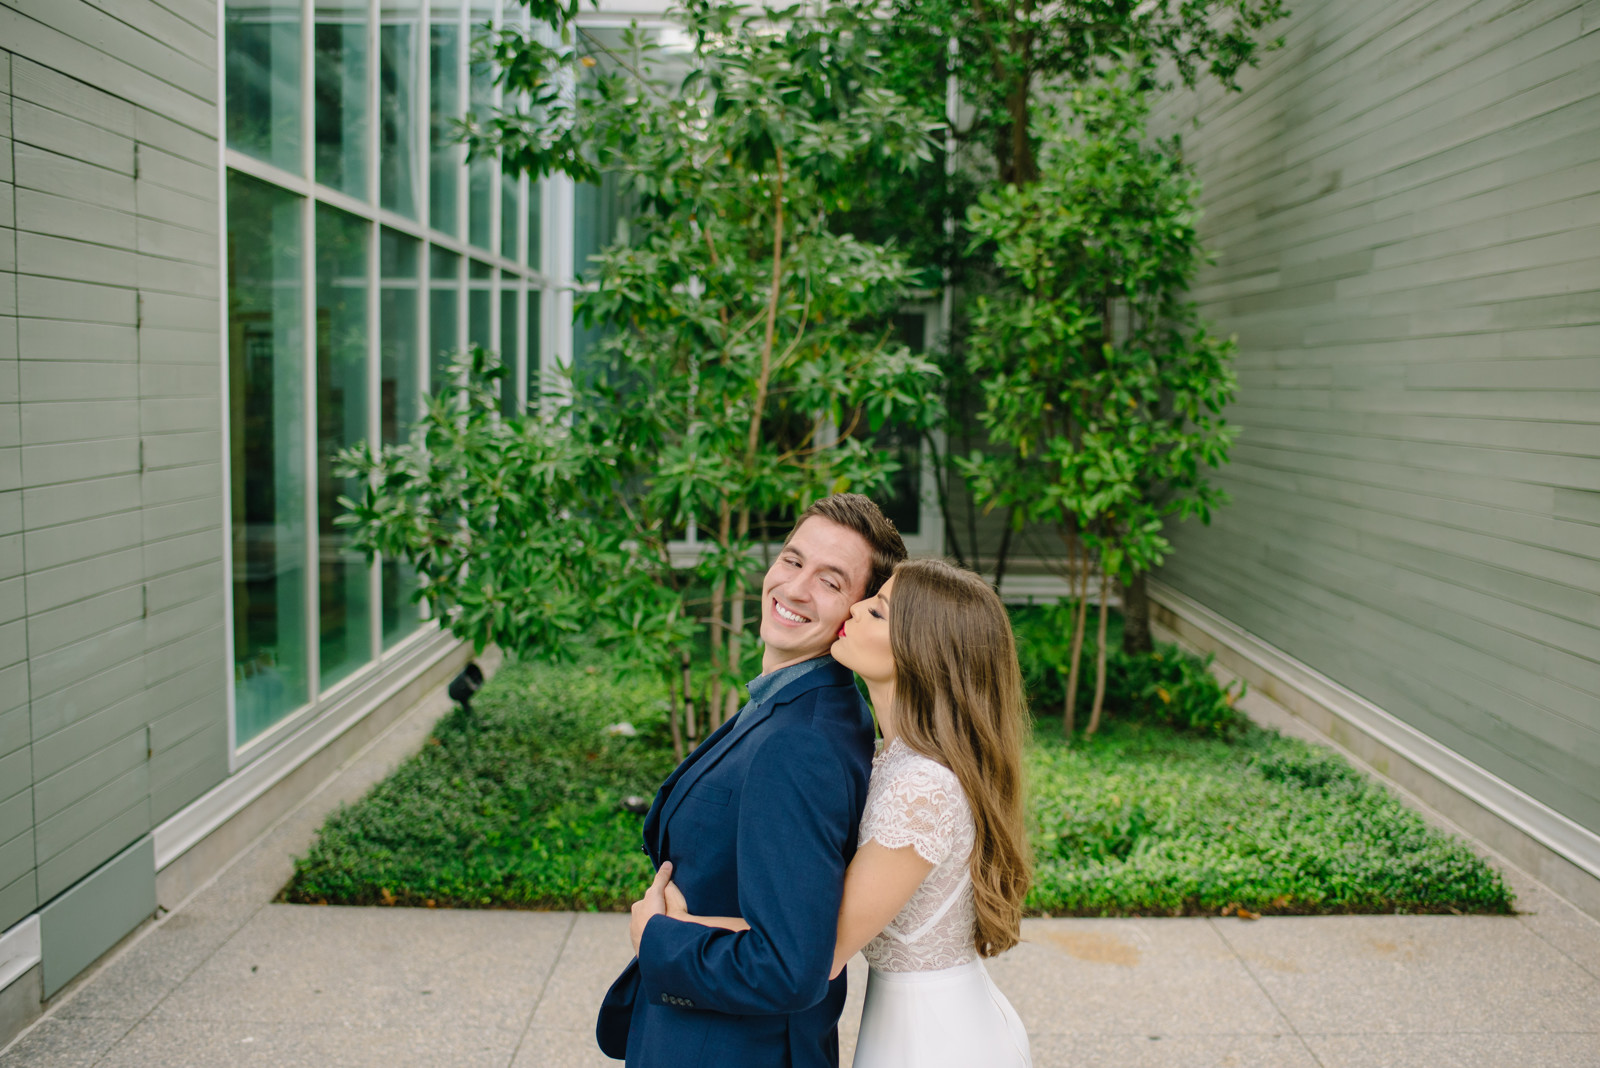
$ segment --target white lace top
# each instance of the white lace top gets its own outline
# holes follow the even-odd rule
[[[874,839],[889,849],[909,846],[935,866],[894,920],[862,950],[871,967],[890,972],[930,971],[957,966],[978,958],[974,942],[976,916],[969,864],[976,835],[971,809],[954,772],[912,749],[896,738],[875,756],[859,834],[860,845]]]

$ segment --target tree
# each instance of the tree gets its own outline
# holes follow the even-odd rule
[[[676,86],[656,75],[666,57],[635,33],[621,47],[561,52],[508,30],[488,42],[510,97],[526,94],[532,108],[470,117],[466,133],[475,154],[495,153],[537,175],[559,169],[582,179],[611,175],[635,204],[628,241],[605,249],[578,311],[604,338],[589,360],[545,389],[540,411],[496,425],[477,412],[478,394],[466,389],[468,444],[483,450],[446,482],[473,501],[484,494],[466,480],[489,477],[548,565],[518,569],[520,588],[497,579],[502,555],[521,552],[512,542],[483,543],[480,554],[443,556],[428,546],[456,536],[418,520],[414,497],[441,498],[435,461],[408,455],[366,462],[365,474],[408,504],[400,508],[379,497],[354,513],[360,523],[404,517],[397,534],[370,540],[433,570],[428,589],[467,633],[547,655],[553,627],[532,614],[560,606],[561,630],[590,629],[668,678],[675,747],[737,708],[737,686],[749,675],[746,608],[763,548],[783,522],[815,495],[846,489],[873,491],[897,469],[893,453],[871,441],[885,422],[918,428],[940,418],[935,367],[891,340],[891,318],[914,279],[902,253],[834,226],[832,213],[849,207],[867,173],[928,158],[931,126],[883,86],[868,15],[843,4],[811,16],[795,8],[749,16],[731,2],[694,2],[681,12],[689,76]],[[491,503],[464,510],[457,525],[498,522]],[[703,551],[684,559],[678,547],[693,527]],[[690,670],[698,648],[709,650],[709,671]],[[430,424],[430,440],[454,443],[449,428]],[[582,558],[591,539],[601,562]]]
[[[878,232],[911,248],[961,294],[951,331],[935,354],[945,373],[948,451],[927,437],[942,503],[949,505],[962,478],[958,461],[982,442],[972,441],[976,391],[967,371],[972,298],[1007,282],[997,274],[988,242],[973,242],[965,226],[968,210],[984,192],[1013,184],[1025,186],[1039,179],[1038,139],[1050,101],[1096,85],[1127,56],[1141,56],[1154,90],[1195,85],[1204,78],[1236,90],[1238,74],[1282,41],[1266,35],[1288,12],[1279,0],[895,0],[892,16],[885,21],[883,47],[898,91],[931,116],[943,116],[952,105],[960,118],[932,162],[905,174],[882,173],[857,213],[877,219]],[[946,541],[950,552],[973,567],[991,566],[997,585],[1006,572],[1018,515],[1007,507],[1002,542],[989,560],[981,558],[975,526],[957,523],[946,507]],[[1127,604],[1130,622],[1123,639],[1129,651],[1147,651],[1148,615],[1142,601]],[[909,202],[926,210],[908,213],[897,207]]]
[[[1041,166],[1038,182],[991,191],[968,215],[973,241],[987,243],[1002,285],[976,300],[967,351],[968,372],[981,384],[985,408],[980,418],[997,450],[972,454],[962,463],[980,501],[1056,531],[1067,554],[1063,573],[1076,583],[1078,604],[1064,717],[1071,731],[1087,609],[1086,585],[1090,559],[1098,563],[1102,589],[1110,578],[1134,589],[1172,547],[1162,531],[1167,518],[1208,517],[1226,496],[1206,479],[1205,468],[1223,464],[1235,433],[1219,415],[1236,388],[1229,362],[1233,343],[1211,336],[1186,291],[1205,257],[1195,229],[1199,186],[1176,141],[1152,142],[1144,135],[1151,79],[1138,68],[1074,93],[1062,116],[1051,115],[1040,124]],[[1105,685],[1106,597],[1100,603],[1095,698],[1088,731],[1098,727]]]

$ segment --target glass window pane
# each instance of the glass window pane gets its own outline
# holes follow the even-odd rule
[[[399,444],[407,439],[420,411],[420,383],[423,372],[421,347],[418,343],[420,241],[386,229],[380,235],[380,387],[381,437],[384,444]],[[418,585],[413,567],[401,561],[385,560],[382,565],[382,630],[385,649],[412,633],[420,623],[421,612],[413,597]]]
[[[892,451],[901,466],[887,485],[874,498],[902,534],[915,535],[920,534],[921,502],[921,464],[920,433],[889,424],[868,437],[875,446]],[[895,337],[915,352],[925,352],[928,316],[921,312],[896,314],[893,321]]]
[[[468,324],[468,344],[493,349],[497,347],[492,333],[491,314],[491,291],[493,271],[488,265],[477,261],[469,261]]]
[[[413,219],[418,217],[417,199],[419,172],[416,122],[419,61],[420,20],[416,0],[382,0],[380,7],[380,201],[383,207]]]
[[[531,409],[543,393],[542,376],[541,290],[529,289],[526,302],[527,312],[526,339],[527,348],[526,365],[526,392],[527,404]]]
[[[453,355],[459,350],[458,331],[459,323],[460,257],[443,249],[430,247],[429,337],[430,367],[430,392],[437,393]]]
[[[544,271],[542,249],[542,201],[543,183],[530,182],[527,209],[527,238],[525,262],[535,270]]]
[[[506,376],[501,381],[502,399],[502,411],[508,415],[514,415],[517,411],[518,364],[517,360],[519,295],[513,283],[504,282],[500,297],[500,329],[499,350],[501,359],[507,370]]]
[[[419,289],[420,241],[386,228],[380,232],[380,441],[387,446],[405,442],[420,412],[420,384],[423,371],[419,331]],[[381,603],[383,644],[386,649],[416,630],[421,613],[412,596],[418,586],[414,569],[407,563],[386,558],[381,565]]]
[[[386,228],[380,232],[380,440],[383,445],[398,445],[408,440],[411,427],[420,413],[421,350],[418,344],[419,312],[419,269],[420,241]]]
[[[301,173],[300,86],[302,14],[301,0],[227,0],[225,9],[226,101],[227,138],[229,146],[297,174]]]
[[[459,3],[434,3],[430,10],[430,208],[429,217],[431,226],[451,235],[459,234],[458,207],[459,175],[465,150],[457,143],[453,121],[463,114],[462,72],[463,42]]]
[[[230,172],[227,177],[228,251],[228,325],[233,614],[237,742],[246,743],[308,700],[306,657],[306,463],[302,288],[301,199],[276,187]]]
[[[526,262],[519,254],[518,242],[523,229],[520,216],[522,185],[520,175],[502,174],[500,179],[501,193],[501,209],[499,254],[508,259]]]
[[[596,267],[590,260],[606,247],[627,240],[627,206],[620,179],[614,174],[604,174],[599,184],[577,183],[574,188],[574,272],[579,279],[594,280]]]
[[[315,8],[314,47],[315,180],[364,200],[367,194],[368,67],[369,63],[367,3],[363,0],[318,0]]]
[[[495,159],[479,158],[468,163],[468,242],[474,246],[487,250],[491,249],[491,201],[496,192],[494,176],[499,168]],[[469,111],[480,118],[486,117],[493,111],[493,68],[490,64],[472,63],[469,71],[470,87]],[[469,11],[472,35],[480,36],[486,32],[488,22],[493,18],[496,4],[492,0],[471,0]]]
[[[337,452],[368,438],[368,330],[367,315],[369,222],[325,205],[316,209],[317,449],[317,520],[318,524],[320,679],[326,688],[372,659],[369,569],[363,554],[350,549],[347,529],[334,523],[343,510],[338,497],[358,497],[362,489],[359,480],[336,477],[333,468]]]

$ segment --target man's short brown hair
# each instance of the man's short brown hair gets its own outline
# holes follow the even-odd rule
[[[820,516],[858,533],[867,543],[871,551],[871,568],[865,590],[865,597],[874,597],[891,575],[896,565],[907,558],[908,553],[902,538],[892,522],[870,498],[857,493],[837,493],[816,500],[801,513],[785,542],[789,541],[808,518]]]

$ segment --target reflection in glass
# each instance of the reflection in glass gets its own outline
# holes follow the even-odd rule
[[[599,324],[586,326],[581,320],[575,320],[572,327],[572,354],[571,375],[575,383],[585,384],[592,380],[600,354],[597,350],[606,335],[605,327]]]
[[[225,44],[226,66],[225,109],[228,146],[297,174],[301,173],[300,91],[302,7],[300,0],[225,0]]]
[[[527,292],[526,353],[525,373],[526,377],[526,404],[530,409],[535,406],[543,393],[541,355],[542,351],[541,314],[541,290],[531,289]]]
[[[626,204],[621,181],[615,174],[604,174],[599,184],[577,183],[574,187],[574,272],[581,279],[595,281],[597,266],[590,260],[607,247],[627,240]]]
[[[507,259],[526,262],[519,254],[518,243],[522,228],[520,215],[522,182],[519,175],[502,173],[500,181],[501,191],[501,210],[499,254]]]
[[[528,190],[527,217],[527,239],[524,262],[535,271],[543,271],[542,238],[542,183],[530,181]]]
[[[343,511],[338,497],[359,498],[360,480],[336,477],[332,469],[337,452],[368,437],[367,398],[368,367],[367,282],[369,222],[322,204],[316,210],[316,320],[317,506],[319,571],[320,677],[324,689],[372,659],[369,569],[363,553],[350,550],[347,530],[333,522]]]
[[[385,445],[398,445],[408,440],[410,428],[420,413],[421,366],[418,342],[420,241],[385,227],[380,234],[380,442]]]
[[[459,3],[436,3],[431,6],[429,27],[430,67],[429,75],[430,95],[430,225],[452,236],[459,233],[458,207],[459,177],[465,150],[457,142],[453,121],[463,114],[462,76],[463,42]]]
[[[499,170],[496,158],[481,157],[468,162],[468,242],[487,251],[491,248],[491,202],[495,192],[494,174]],[[493,111],[493,66],[482,63],[471,63],[470,68],[470,97],[467,108],[480,119],[486,118]],[[469,12],[472,33],[476,38],[487,32],[487,23],[494,17],[495,3],[491,0],[471,0]]]
[[[405,443],[420,412],[421,350],[419,343],[419,279],[420,241],[385,228],[380,233],[380,440],[385,446]],[[382,642],[386,649],[413,632],[419,624],[420,612],[412,597],[417,585],[414,568],[403,562],[385,558],[381,565]]]
[[[416,220],[419,171],[417,155],[416,114],[418,85],[420,21],[417,0],[382,0],[380,5],[379,124],[379,144],[380,202],[383,207]]]
[[[494,272],[487,264],[473,259],[469,264],[468,320],[468,345],[494,349],[496,345],[492,332],[491,313],[491,290]]]
[[[458,328],[460,324],[459,304],[460,284],[460,257],[436,246],[430,246],[429,341],[430,365],[429,391],[435,395],[439,392],[453,356],[459,349]]]
[[[515,285],[508,280],[501,283],[503,287],[500,294],[500,337],[498,349],[507,374],[501,381],[501,410],[507,415],[515,415],[518,409],[517,388],[519,379],[517,354],[518,346],[518,333],[517,324],[519,301]]]
[[[308,700],[306,613],[306,466],[302,291],[301,198],[231,171],[227,177],[229,337],[228,341],[234,655],[237,742],[246,743]]]
[[[368,111],[368,24],[366,0],[317,0],[314,19],[314,56],[315,180],[361,199],[366,197],[366,154]]]
[[[868,438],[877,447],[891,451],[900,466],[887,485],[874,496],[876,501],[902,534],[915,535],[920,533],[921,505],[921,438],[918,432],[887,424]],[[926,349],[927,317],[925,313],[914,312],[894,315],[894,332],[896,340],[906,345],[914,352],[922,352]]]

